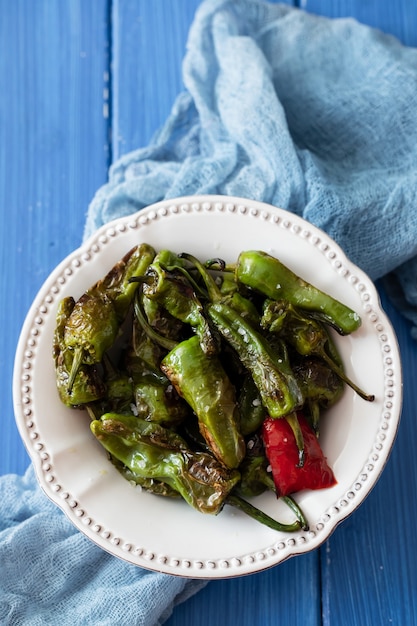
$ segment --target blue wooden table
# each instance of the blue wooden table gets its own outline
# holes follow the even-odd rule
[[[81,242],[87,206],[97,188],[106,181],[109,164],[123,154],[146,143],[165,120],[176,96],[182,90],[181,67],[188,30],[200,0],[0,0],[0,339],[1,473],[23,473],[30,462],[15,427],[12,403],[12,369],[17,340],[26,313],[36,293],[52,269]],[[383,304],[398,334],[404,369],[404,400],[403,415],[398,437],[384,474],[367,500],[352,517],[346,520],[317,552],[290,560],[266,572],[238,579],[216,581],[175,610],[169,626],[250,625],[312,626],[369,625],[411,626],[417,623],[417,552],[416,513],[417,473],[416,466],[417,344],[410,337],[410,327],[397,313],[382,293]],[[307,11],[333,17],[350,16],[398,37],[406,45],[417,46],[417,3],[413,0],[304,0],[292,3]]]

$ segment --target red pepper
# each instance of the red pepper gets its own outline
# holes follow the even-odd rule
[[[332,470],[329,466],[314,432],[303,415],[299,412],[297,415],[304,441],[304,467],[299,467],[299,452],[292,429],[285,418],[275,419],[268,417],[264,420],[262,433],[266,454],[271,467],[272,473],[278,496],[285,496],[306,489],[315,490],[330,487],[337,483]]]

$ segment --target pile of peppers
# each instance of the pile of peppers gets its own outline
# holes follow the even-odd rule
[[[163,250],[157,252],[149,244],[140,244],[128,252],[109,272],[76,301],[71,297],[63,298],[58,307],[53,345],[57,389],[61,400],[68,407],[85,409],[90,417],[90,430],[107,452],[112,463],[126,479],[148,491],[161,496],[180,497],[201,513],[218,514],[225,505],[233,506],[275,530],[292,532],[308,528],[308,521],[292,495],[303,490],[330,487],[337,481],[319,445],[321,413],[339,400],[347,384],[367,402],[375,399],[347,377],[330,329],[344,336],[358,330],[361,320],[354,311],[296,275],[278,259],[262,251],[243,251],[233,265],[216,258],[202,262],[193,255]],[[269,489],[291,509],[295,522],[282,524],[255,507],[249,500]]]

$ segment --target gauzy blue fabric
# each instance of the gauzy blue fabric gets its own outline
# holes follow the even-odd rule
[[[166,621],[172,612],[174,604],[184,601],[207,583],[144,570],[112,556],[94,544],[75,528],[66,517],[46,496],[38,485],[31,465],[24,476],[10,475],[0,476],[0,624],[7,626],[99,626],[158,626]]]
[[[417,52],[392,38],[349,19],[329,20],[287,6],[251,1],[207,0],[201,4],[191,29],[183,69],[185,89],[173,105],[172,114],[150,145],[120,158],[111,169],[108,183],[98,191],[89,209],[84,236],[89,237],[100,225],[162,199],[195,194],[225,194],[265,201],[298,214],[330,233],[351,259],[375,279],[391,273],[398,301],[407,315],[415,321],[417,229]],[[151,626],[165,622],[175,605],[197,591],[204,583],[150,572],[128,564],[104,552],[76,530],[59,509],[38,489],[32,468],[23,476],[0,477],[0,623],[15,626],[91,624],[98,626]]]
[[[403,46],[396,39],[349,19],[330,20],[285,5],[248,1],[209,0],[202,3],[191,28],[183,69],[184,91],[175,102],[171,116],[149,146],[123,156],[111,167],[109,183],[99,191],[90,207],[86,228],[86,235],[113,218],[131,213],[158,200],[193,194],[226,194],[264,201],[299,214],[334,237],[346,254],[375,280],[395,271],[392,283],[396,291],[396,301],[416,324],[417,286],[417,49]]]

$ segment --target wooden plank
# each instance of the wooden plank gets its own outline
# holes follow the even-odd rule
[[[399,0],[384,2],[380,0],[301,0],[299,7],[309,12],[333,18],[346,17],[353,17],[362,23],[379,29],[395,36],[406,45],[416,46],[417,32],[417,6],[415,0]]]
[[[383,296],[384,306],[393,322],[398,336],[403,361],[404,383],[404,402],[402,419],[398,436],[392,455],[382,477],[372,493],[355,515],[344,523],[322,549],[323,579],[323,625],[328,626],[340,624],[357,624],[372,626],[376,624],[413,624],[417,622],[417,604],[415,592],[417,585],[417,568],[415,558],[417,543],[413,522],[416,515],[415,495],[417,488],[417,478],[415,470],[415,446],[416,432],[415,411],[417,392],[415,384],[417,364],[417,343],[411,339],[408,325]],[[395,36],[406,45],[417,46],[417,6],[414,0],[400,0],[396,2],[388,2],[352,0],[307,0],[301,5],[309,11],[332,17],[353,16],[363,23],[371,25]]]
[[[175,608],[173,615],[166,623],[167,626],[207,626],[215,624],[223,626],[311,626],[321,624],[321,599],[317,583],[318,579],[318,551],[306,555],[295,557],[267,571],[241,578],[210,582],[204,589],[181,605]]]
[[[113,26],[112,36],[113,48],[112,103],[113,160],[130,151],[147,145],[154,134],[166,120],[176,97],[183,89],[181,69],[188,32],[196,10],[200,4],[200,0],[152,0],[139,0],[135,2],[123,0],[114,0],[112,16]]]
[[[404,377],[404,398],[402,419],[394,449],[382,476],[371,494],[358,511],[339,528],[330,539],[323,550],[323,625],[328,626],[344,623],[372,626],[376,624],[413,624],[417,622],[417,601],[415,591],[417,587],[417,567],[415,557],[417,550],[417,539],[414,526],[416,507],[414,495],[417,491],[417,474],[415,470],[415,447],[416,433],[415,410],[417,395],[415,383],[417,372],[417,343],[411,339],[408,326],[384,297],[383,304],[396,329],[402,356]]]
[[[145,0],[116,0],[114,5],[112,38],[113,44],[112,107],[113,153],[114,158],[147,144],[155,131],[165,122],[177,94],[183,90],[181,67],[188,31],[196,8],[200,4],[199,0],[153,0],[152,4]],[[171,626],[210,626],[214,623],[266,626],[278,623],[305,626],[317,626],[320,622],[320,599],[318,565],[319,552],[307,556],[293,559],[283,565],[253,576],[238,579],[212,582],[202,591],[175,609],[173,616],[166,622]]]
[[[0,457],[0,472],[22,472],[27,466],[28,460],[14,424],[11,393],[14,354],[23,319],[37,291],[52,269],[80,243],[88,204],[97,188],[106,180],[108,161],[108,119],[103,108],[108,68],[108,0],[89,2],[82,0],[0,0],[0,115],[1,131],[0,154],[0,329],[0,393],[2,412],[2,453]]]

